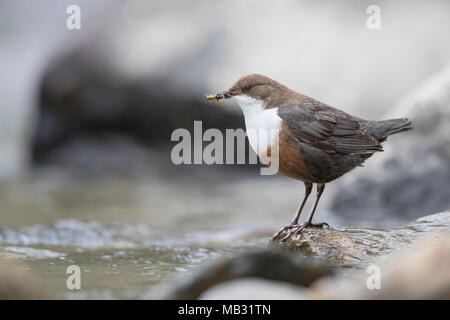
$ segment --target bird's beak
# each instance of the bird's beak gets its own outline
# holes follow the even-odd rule
[[[220,100],[230,98],[231,96],[231,94],[229,92],[225,91],[224,92],[213,95],[211,95],[205,94],[205,95],[208,100],[209,101],[213,100],[217,103],[221,102],[220,101]]]

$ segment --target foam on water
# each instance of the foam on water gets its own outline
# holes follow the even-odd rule
[[[146,246],[184,246],[208,244],[229,244],[246,238],[250,235],[257,235],[264,232],[259,228],[248,228],[246,227],[235,229],[208,230],[170,236],[155,233],[150,227],[144,224],[131,225],[126,223],[118,222],[104,224],[94,221],[87,222],[73,219],[59,220],[48,226],[39,224],[15,230],[10,228],[0,228],[0,244],[27,246],[38,246],[36,245],[88,248],[130,248]]]

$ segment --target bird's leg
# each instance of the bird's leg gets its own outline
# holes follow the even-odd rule
[[[317,185],[317,189],[316,200],[314,205],[305,224],[305,227],[316,227],[320,228],[326,225],[329,227],[328,223],[318,223],[316,224],[312,223],[312,219],[319,201],[322,194],[324,190],[325,186],[325,184],[323,183]]]
[[[298,220],[308,198],[311,192],[312,188],[312,183],[308,183],[304,182],[305,186],[305,194],[303,199],[301,203],[298,208],[297,212],[290,224],[289,224],[285,226],[279,230],[272,236],[271,240],[275,240],[281,233],[287,230],[294,228],[298,226]]]
[[[296,214],[290,224],[291,225],[298,225],[298,220],[303,209],[310,194],[312,190],[312,184],[310,183],[304,183],[305,185],[305,193],[304,198],[299,206],[299,207]]]
[[[300,225],[298,225],[288,232],[286,236],[281,239],[282,242],[284,242],[294,234],[302,231],[304,228],[309,227],[322,227],[325,225],[330,226],[326,223],[322,223],[314,224],[312,223],[312,219],[316,209],[321,196],[323,192],[325,187],[325,183],[322,183],[317,185],[317,189],[316,198],[315,202],[311,210],[307,220],[304,224]]]

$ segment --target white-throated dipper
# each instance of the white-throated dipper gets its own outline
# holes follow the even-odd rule
[[[288,232],[280,241],[285,241],[292,235],[299,232],[307,227],[321,227],[329,224],[323,223],[312,223],[312,219],[325,186],[325,184],[343,175],[362,163],[376,152],[383,151],[381,144],[389,135],[413,128],[411,121],[405,118],[376,121],[365,120],[351,115],[294,91],[279,83],[265,76],[257,74],[251,74],[241,78],[227,91],[214,95],[207,96],[207,100],[214,100],[218,103],[220,99],[235,98],[242,110],[245,118],[246,130],[253,129],[276,129],[277,135],[279,157],[278,162],[278,172],[289,177],[303,181],[305,185],[305,195],[292,221],[273,235],[272,240],[277,239],[284,231]],[[298,220],[314,183],[318,184],[315,202],[305,223],[300,225]],[[250,144],[257,154],[255,146],[262,145],[249,136]],[[270,154],[270,150],[275,147],[267,140],[266,149],[266,154]]]

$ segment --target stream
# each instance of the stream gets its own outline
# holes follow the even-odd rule
[[[217,182],[219,177],[179,177],[144,176],[135,178],[111,177],[98,179],[80,178],[58,173],[53,174],[46,172],[3,182],[0,186],[0,257],[19,263],[22,268],[45,283],[54,296],[64,298],[100,299],[133,298],[152,289],[162,281],[189,274],[197,266],[208,261],[233,255],[251,248],[265,247],[271,234],[278,228],[289,221],[303,192],[303,186],[297,182],[283,177],[254,177],[236,172]],[[440,221],[434,223],[424,222],[401,230],[402,241],[385,235],[394,232],[387,229],[378,228],[370,230],[370,238],[364,229],[354,229],[350,231],[353,239],[358,238],[364,243],[371,239],[371,246],[378,251],[389,250],[400,244],[415,238],[417,233],[439,226]],[[78,265],[81,271],[81,290],[66,289],[67,269],[69,265]],[[329,211],[324,208],[318,210],[319,219],[329,222],[333,227],[358,226],[356,222],[341,220]],[[275,196],[273,189],[284,197]]]

